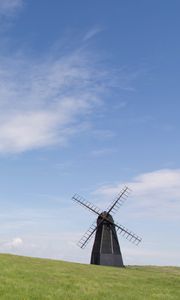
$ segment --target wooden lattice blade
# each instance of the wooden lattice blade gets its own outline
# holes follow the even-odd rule
[[[102,212],[101,208],[100,210],[99,208],[88,201],[86,200],[82,197],[77,194],[75,194],[72,198],[72,200],[81,205],[89,210],[93,212],[97,215],[99,216]]]
[[[118,197],[114,200],[113,201],[107,209],[107,212],[110,214],[115,214],[123,203],[125,202],[130,192],[130,189],[128,187],[124,187],[126,188],[123,188],[121,192],[119,193]]]
[[[84,249],[93,236],[93,235],[96,231],[97,227],[97,224],[95,220],[92,225],[90,227],[85,233],[82,237],[77,244],[80,248]]]
[[[135,243],[137,246],[142,240],[142,238],[137,235],[133,232],[124,227],[124,226],[117,223],[115,223],[116,228],[117,232],[118,233],[123,235],[127,239],[133,243]]]

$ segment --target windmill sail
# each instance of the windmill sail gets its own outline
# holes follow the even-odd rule
[[[97,215],[98,215],[102,212],[101,211],[99,208],[88,201],[87,201],[82,197],[77,194],[75,194],[72,198],[73,200],[82,206],[83,206],[93,212]]]
[[[124,227],[124,226],[117,223],[115,223],[116,229],[118,233],[123,235],[125,238],[133,243],[135,243],[137,246],[142,240],[142,238],[141,238],[131,231]]]
[[[95,233],[97,225],[96,224],[96,220],[85,233],[80,240],[79,239],[78,246],[83,249],[84,249],[93,236],[94,232]]]
[[[125,187],[120,193],[116,199],[108,206],[107,211],[108,213],[115,214],[119,209],[122,204],[126,201],[128,196],[129,196],[130,190],[128,187]]]

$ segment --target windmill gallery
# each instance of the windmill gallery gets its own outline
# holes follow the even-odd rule
[[[125,187],[118,196],[105,211],[101,211],[100,209],[76,194],[72,198],[75,202],[86,208],[92,212],[97,215],[97,220],[93,223],[80,240],[77,244],[83,249],[84,249],[95,233],[95,237],[91,255],[91,264],[120,267],[124,267],[122,256],[118,239],[117,233],[121,234],[129,240],[137,245],[143,240],[138,236],[124,227],[124,226],[114,222],[112,215],[114,215],[128,196],[130,191],[128,187]]]

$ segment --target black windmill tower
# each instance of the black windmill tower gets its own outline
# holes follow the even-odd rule
[[[129,187],[125,187],[107,209],[106,211],[101,211],[100,209],[76,194],[71,198],[76,202],[88,209],[92,212],[96,214],[97,220],[93,223],[80,240],[77,245],[84,249],[95,233],[95,238],[93,247],[91,255],[91,264],[111,266],[124,267],[122,256],[118,240],[117,233],[121,234],[129,240],[137,245],[141,242],[141,238],[121,225],[114,222],[112,215],[114,215],[123,203],[127,198],[130,191]]]

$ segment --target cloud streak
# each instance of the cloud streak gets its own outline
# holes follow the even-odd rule
[[[95,27],[93,28],[86,33],[83,40],[86,41],[90,40],[91,39],[97,35],[101,32],[103,31],[103,29],[99,27]]]

